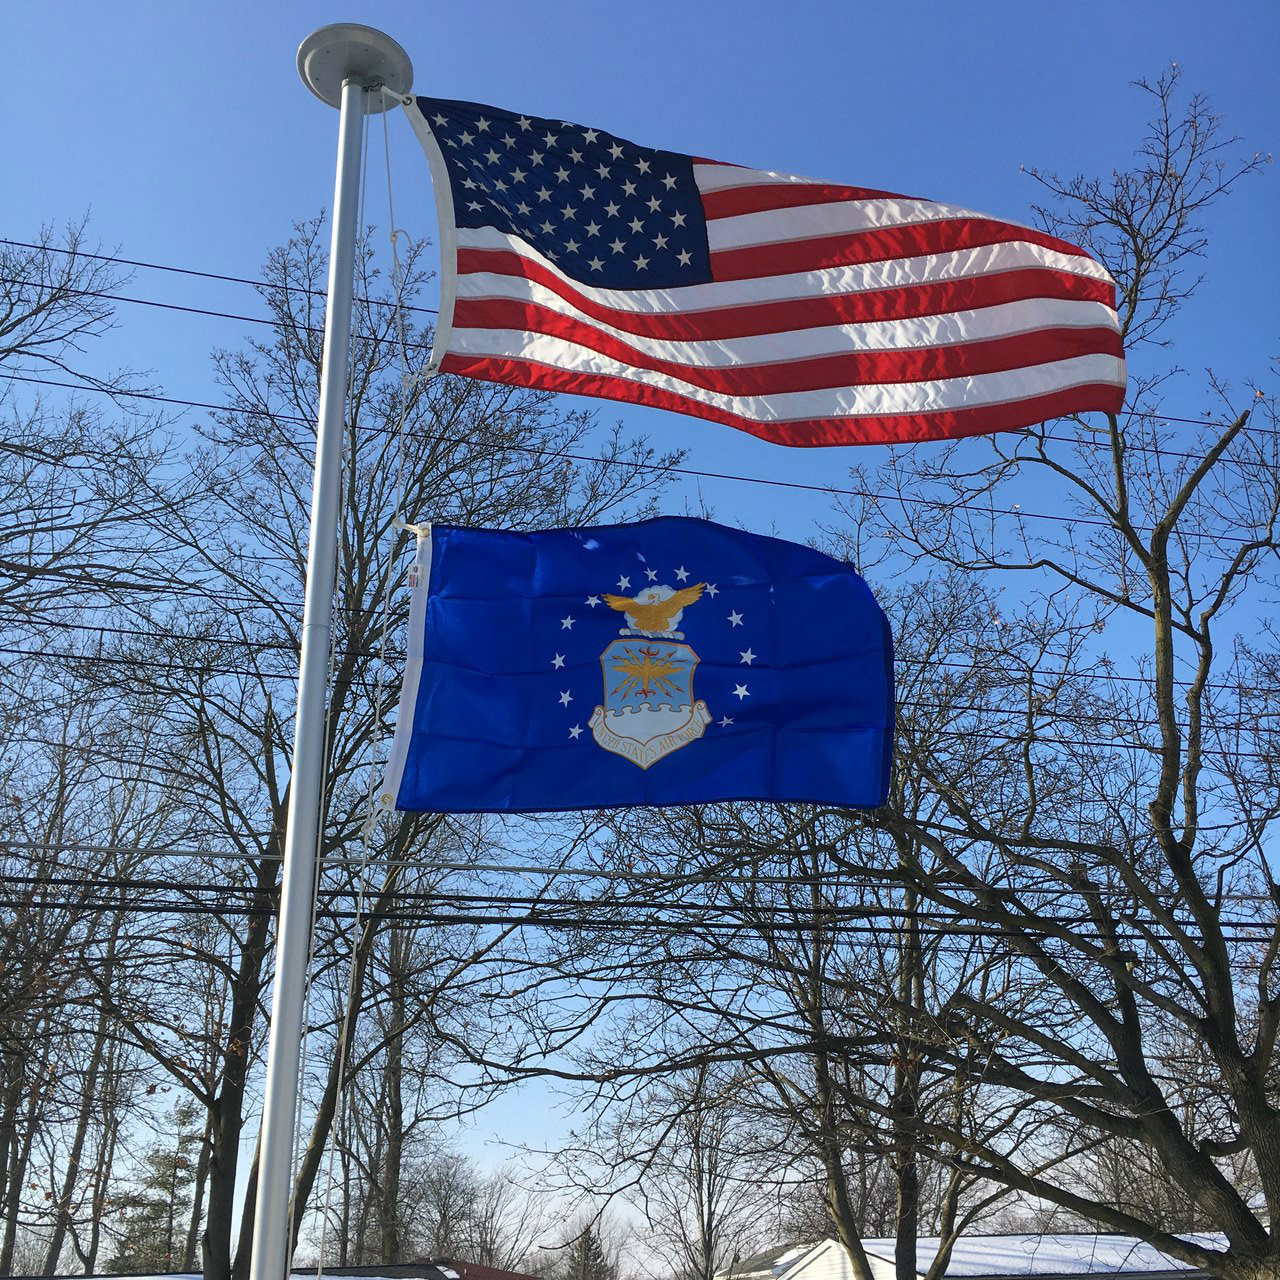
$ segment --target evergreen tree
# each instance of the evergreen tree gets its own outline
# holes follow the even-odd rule
[[[106,1267],[114,1271],[170,1270],[182,1266],[201,1132],[196,1123],[198,1109],[194,1101],[177,1102],[171,1113],[173,1144],[155,1143],[143,1156],[142,1173],[136,1190],[121,1199],[124,1212],[121,1237]]]
[[[618,1280],[618,1264],[608,1256],[596,1228],[589,1223],[570,1247],[562,1272],[563,1280]]]

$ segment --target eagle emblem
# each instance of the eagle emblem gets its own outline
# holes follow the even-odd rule
[[[693,680],[699,657],[676,628],[685,610],[701,598],[706,584],[699,583],[676,590],[668,586],[652,586],[631,597],[605,593],[602,598],[609,607],[625,615],[627,625],[601,655],[605,694],[589,723],[598,744],[646,769],[657,760],[701,737],[710,719],[706,704],[693,698]]]
[[[602,598],[609,607],[625,614],[631,630],[644,635],[669,636],[682,639],[683,635],[675,631],[684,609],[698,600],[702,596],[706,583],[698,583],[688,587],[676,590],[663,586],[646,588],[634,598],[605,593]]]

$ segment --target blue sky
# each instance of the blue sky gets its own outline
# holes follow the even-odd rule
[[[40,224],[91,212],[93,234],[127,256],[253,277],[266,249],[331,199],[336,115],[304,90],[293,67],[296,45],[313,27],[335,20],[361,20],[394,34],[414,58],[417,90],[591,123],[651,145],[954,202],[1015,220],[1027,218],[1038,189],[1019,165],[1101,173],[1125,162],[1141,132],[1143,104],[1127,82],[1179,61],[1188,87],[1203,91],[1251,149],[1272,150],[1280,133],[1273,55],[1280,44],[1280,6],[1268,2],[1075,4],[799,3],[651,0],[641,6],[561,0],[535,6],[510,0],[420,3],[69,3],[7,5],[0,28],[22,74],[6,79],[0,234],[23,240]],[[1234,382],[1263,378],[1277,345],[1276,182],[1274,168],[1214,213],[1206,282],[1170,357],[1193,373],[1210,364]],[[693,466],[827,483],[874,451],[791,451],[764,444],[731,429],[656,411],[603,404],[602,420],[619,418],[663,447],[686,446]],[[125,306],[104,360],[149,369],[169,395],[214,399],[208,349],[238,344],[246,326]],[[828,509],[824,497],[710,481],[702,492],[720,519],[803,538]],[[435,217],[426,168],[403,119],[392,117],[393,169],[399,222],[413,233],[435,237]],[[130,292],[205,308],[258,313],[249,289],[142,272]],[[1206,406],[1198,377],[1173,383],[1165,410],[1192,416]],[[371,175],[370,217],[386,226],[380,155]]]
[[[329,21],[362,21],[395,35],[415,60],[417,90],[597,125],[638,142],[747,164],[926,196],[1022,221],[1038,191],[1019,165],[1100,173],[1125,164],[1142,131],[1144,103],[1127,82],[1179,61],[1188,87],[1204,92],[1249,150],[1280,150],[1280,96],[1274,87],[1280,8],[1273,0],[1078,2],[1069,6],[995,0],[979,4],[654,0],[628,5],[577,0],[398,3],[164,3],[10,0],[0,15],[0,45],[7,53],[0,158],[0,236],[28,240],[40,225],[90,213],[93,236],[131,258],[254,277],[266,250],[331,199],[337,115],[306,92],[293,69],[296,46],[311,29]],[[1192,417],[1210,405],[1195,374],[1209,364],[1234,383],[1265,379],[1277,343],[1277,171],[1272,168],[1213,214],[1204,289],[1173,333],[1178,345],[1166,358],[1191,371],[1170,386],[1165,410]],[[621,419],[662,448],[687,447],[691,466],[822,484],[837,481],[847,465],[874,461],[875,451],[788,451],[717,425],[649,410],[603,404],[602,421]],[[99,359],[146,369],[170,396],[216,400],[208,350],[238,345],[249,331],[235,322],[121,306],[118,328]],[[802,539],[830,512],[824,496],[712,482],[703,491],[719,519]],[[426,165],[403,119],[390,119],[398,222],[415,235],[436,236]],[[203,308],[261,314],[252,290],[140,271],[129,293]],[[374,165],[370,217],[386,226],[381,167]],[[527,1101],[489,1121],[511,1132]]]

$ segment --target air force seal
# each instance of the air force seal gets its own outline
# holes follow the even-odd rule
[[[603,601],[625,616],[627,625],[601,655],[603,678],[603,704],[596,707],[589,723],[596,741],[602,747],[646,769],[657,760],[702,737],[710,717],[705,703],[694,699],[693,680],[699,657],[676,628],[685,609],[699,601],[707,584],[699,583],[677,590],[665,585],[648,587],[633,598],[605,593]]]

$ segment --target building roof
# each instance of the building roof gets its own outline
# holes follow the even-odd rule
[[[948,1280],[1063,1280],[1092,1276],[1165,1277],[1187,1280],[1204,1273],[1133,1237],[1094,1233],[1026,1234],[963,1236],[955,1243],[945,1274]],[[782,1245],[733,1263],[717,1280],[849,1280],[852,1272],[842,1247],[832,1238],[815,1243]],[[893,1277],[896,1242],[892,1239],[869,1239],[862,1241],[877,1276]],[[940,1241],[934,1237],[917,1240],[917,1273],[924,1276],[937,1255]],[[1188,1236],[1184,1238],[1214,1249],[1224,1247],[1221,1236]]]
[[[767,1250],[748,1257],[736,1260],[725,1274],[731,1274],[736,1280],[749,1276],[770,1274],[778,1276],[794,1262],[815,1247],[812,1243],[805,1242],[779,1245]]]
[[[1029,1277],[1145,1274],[1196,1270],[1191,1265],[1168,1256],[1151,1245],[1129,1236],[1067,1233],[965,1236],[956,1241],[946,1273],[948,1277],[1002,1276]],[[934,1261],[940,1242],[936,1237],[918,1239],[917,1269],[922,1275]],[[892,1262],[894,1257],[894,1240],[866,1240],[864,1245],[870,1255]],[[1222,1247],[1222,1240],[1209,1237],[1186,1237],[1211,1247]]]
[[[456,1259],[434,1258],[432,1262],[451,1269],[462,1280],[538,1280],[533,1276],[525,1273],[497,1268],[471,1262],[464,1262]]]
[[[367,1266],[337,1267],[325,1265],[323,1275],[360,1277],[364,1280],[537,1280],[533,1276],[520,1272],[491,1267],[476,1263],[438,1256],[397,1264],[371,1264]],[[294,1268],[294,1275],[315,1275],[314,1270]]]
[[[367,1266],[339,1267],[326,1265],[323,1269],[323,1276],[358,1277],[362,1280],[538,1280],[532,1275],[440,1257],[398,1264],[371,1264]],[[163,1275],[137,1276],[95,1276],[90,1280],[202,1280],[199,1274],[170,1273]],[[293,1268],[292,1277],[316,1276],[315,1268]],[[15,1280],[38,1280],[34,1277],[27,1278],[16,1277]]]

